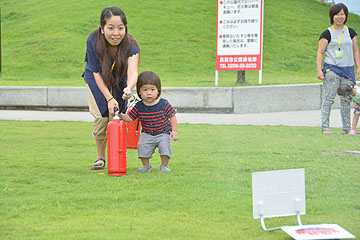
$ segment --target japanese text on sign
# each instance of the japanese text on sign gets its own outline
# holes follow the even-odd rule
[[[217,46],[216,65],[216,70],[261,70],[261,52],[262,30],[262,10],[263,0],[218,0]]]

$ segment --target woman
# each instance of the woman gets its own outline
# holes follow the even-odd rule
[[[138,73],[139,46],[134,38],[128,33],[127,24],[127,20],[123,11],[116,7],[108,7],[102,10],[100,18],[100,27],[91,33],[87,40],[87,47],[85,60],[86,64],[83,76],[87,86],[89,98],[89,107],[90,113],[95,117],[94,124],[93,137],[95,138],[97,149],[97,158],[91,169],[93,170],[104,169],[106,162],[106,133],[107,125],[114,115],[114,108],[120,106],[129,98],[127,94],[131,92],[137,81]]]
[[[323,32],[320,37],[317,54],[317,78],[323,81],[324,94],[321,109],[321,114],[322,132],[325,134],[333,134],[329,127],[329,120],[332,103],[333,105],[337,89],[342,84],[346,84],[351,85],[356,83],[356,79],[360,78],[360,62],[357,35],[355,31],[345,25],[348,17],[348,10],[346,6],[340,3],[332,6],[329,11],[330,22],[332,26]],[[350,99],[342,97],[340,97],[341,105],[341,115],[343,127],[342,131],[345,135],[350,131]],[[356,66],[356,78],[354,72],[354,62]],[[325,58],[323,68],[322,63],[324,54],[325,54]]]

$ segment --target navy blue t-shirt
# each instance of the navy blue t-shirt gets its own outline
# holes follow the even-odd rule
[[[106,98],[98,87],[95,80],[93,73],[101,73],[101,69],[100,62],[97,55],[96,51],[97,39],[94,31],[88,36],[87,41],[87,46],[85,60],[86,64],[84,72],[82,75],[84,78],[84,80],[88,85],[94,97],[101,114],[104,117],[108,117],[108,110]],[[127,86],[126,79],[123,83],[123,85],[116,89],[116,99],[120,106],[122,99],[123,89]],[[139,50],[136,44],[132,44],[130,53],[128,57],[130,57],[139,53]]]

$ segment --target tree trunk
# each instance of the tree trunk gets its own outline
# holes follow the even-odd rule
[[[245,82],[245,71],[237,71],[237,83],[240,84],[244,82]]]

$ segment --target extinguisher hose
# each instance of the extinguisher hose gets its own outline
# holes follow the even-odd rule
[[[125,105],[126,100],[122,99],[122,103],[121,104],[119,113],[122,113],[123,109]],[[127,96],[130,96],[131,94],[132,93],[128,93]],[[115,110],[116,112],[116,109]]]

